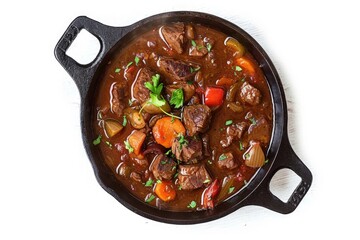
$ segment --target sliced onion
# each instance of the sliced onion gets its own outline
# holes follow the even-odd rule
[[[259,142],[255,142],[253,141],[249,144],[251,144],[250,148],[244,153],[243,157],[247,166],[255,168],[262,167],[265,163],[265,156],[263,151],[261,147]]]
[[[231,37],[227,37],[224,42],[225,45],[232,48],[233,49],[237,52],[236,55],[236,57],[242,57],[245,53],[245,47],[241,44],[235,39]]]

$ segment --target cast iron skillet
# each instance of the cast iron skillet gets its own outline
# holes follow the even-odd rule
[[[73,21],[60,39],[55,48],[55,57],[75,81],[80,93],[81,101],[81,127],[84,145],[99,184],[110,194],[130,210],[145,217],[162,222],[181,224],[189,224],[205,222],[220,218],[246,205],[259,205],[283,214],[293,212],[307,192],[312,182],[312,174],[296,155],[292,149],[287,136],[287,107],[284,93],[279,76],[273,64],[263,49],[252,37],[239,27],[221,18],[208,14],[196,12],[168,12],[146,18],[132,25],[124,27],[113,27],[104,25],[85,16],[78,17]],[[214,210],[195,212],[170,212],[156,209],[135,198],[115,177],[112,172],[106,165],[98,148],[94,147],[92,142],[97,136],[93,128],[95,113],[93,108],[101,75],[104,68],[113,52],[120,49],[141,34],[153,26],[169,22],[177,21],[198,23],[218,30],[239,40],[255,58],[260,65],[268,81],[272,97],[274,109],[272,138],[268,152],[269,163],[262,167],[244,189],[228,200],[216,206]],[[91,33],[99,40],[101,47],[97,56],[90,64],[82,65],[66,55],[66,51],[81,29],[85,29]],[[269,189],[270,181],[278,169],[289,168],[301,177],[301,181],[287,202],[283,202],[271,193]]]

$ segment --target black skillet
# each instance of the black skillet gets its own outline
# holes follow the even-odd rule
[[[132,25],[124,27],[115,27],[107,26],[84,16],[77,17],[70,25],[58,42],[55,48],[55,57],[75,81],[80,93],[81,101],[81,127],[84,145],[99,184],[110,194],[121,203],[132,211],[145,217],[162,222],[181,224],[189,224],[205,222],[220,218],[244,206],[251,205],[259,205],[283,214],[294,211],[309,189],[312,181],[312,174],[293,151],[289,142],[287,132],[287,107],[283,88],[278,74],[271,60],[262,48],[252,37],[239,27],[225,20],[215,16],[203,13],[187,12],[168,12],[146,18]],[[220,31],[239,40],[255,58],[261,67],[267,79],[271,92],[274,108],[274,125],[271,142],[267,155],[269,159],[269,163],[262,167],[244,189],[231,198],[217,206],[213,210],[194,212],[172,212],[156,209],[135,198],[117,179],[106,165],[98,148],[92,145],[92,141],[97,137],[93,127],[95,113],[94,107],[100,76],[112,54],[152,27],[169,22],[177,22],[177,21],[198,23]],[[66,55],[66,51],[82,28],[92,33],[99,41],[101,46],[99,53],[93,61],[86,65],[82,65]],[[302,180],[286,203],[282,201],[270,192],[269,185],[272,178],[277,171],[284,168],[288,168],[294,171]]]

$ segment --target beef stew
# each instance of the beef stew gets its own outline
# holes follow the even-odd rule
[[[153,28],[140,36],[134,41],[114,54],[104,72],[98,90],[94,120],[94,129],[98,136],[92,143],[100,148],[105,161],[121,184],[125,185],[131,193],[146,204],[169,211],[195,211],[211,209],[240,191],[251,179],[260,167],[267,163],[266,153],[269,146],[272,132],[273,108],[269,89],[266,79],[256,61],[239,41],[214,29],[189,22],[176,22]]]

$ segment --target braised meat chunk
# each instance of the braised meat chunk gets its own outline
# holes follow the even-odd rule
[[[254,140],[259,141],[266,145],[269,143],[271,135],[271,127],[267,120],[266,121],[265,117],[260,117],[259,119],[255,120],[256,121],[252,124],[250,126],[248,130],[248,137],[250,140]]]
[[[198,65],[191,63],[185,62],[180,60],[176,60],[172,58],[162,57],[160,57],[157,62],[157,66],[158,66],[161,73],[168,78],[167,81],[168,84],[172,84],[181,82],[185,82],[194,76],[196,72],[194,69],[198,69],[199,67]]]
[[[111,102],[110,107],[111,105],[111,111],[117,115],[119,118],[123,113],[123,111],[126,105],[125,103],[125,99],[128,97],[127,86],[126,82],[120,82],[114,84],[111,92],[111,97],[110,95]]]
[[[226,152],[228,153],[221,154],[217,162],[217,164],[220,168],[224,169],[228,169],[231,170],[239,166],[235,159],[232,153],[233,152]]]
[[[248,83],[246,82],[245,81],[241,87],[240,93],[240,97],[242,101],[254,106],[255,105],[259,104],[261,99],[261,94],[259,90]]]
[[[179,174],[178,176],[179,182],[181,189],[186,190],[191,190],[199,188],[211,182],[211,178],[204,165],[202,164],[195,164],[193,165],[179,165]]]
[[[193,136],[197,133],[203,133],[208,130],[211,120],[211,111],[209,107],[205,105],[199,104],[197,105],[193,105],[184,107],[183,112],[183,117],[186,130],[187,128],[187,133],[189,136]]]
[[[233,141],[234,140],[240,140],[247,126],[247,123],[243,122],[239,123],[238,123],[228,126],[226,129],[225,134],[221,140],[220,141],[221,146],[225,148],[225,147],[229,147]]]
[[[150,166],[150,172],[151,170],[155,178],[161,180],[165,179],[169,180],[172,179],[172,178],[176,172],[176,165],[175,161],[168,157],[162,154],[160,154],[156,156]]]
[[[183,138],[185,137],[181,136],[177,138],[176,138],[172,146],[172,151],[177,159],[185,163],[197,163],[199,158],[202,156],[202,144],[200,139],[193,137],[189,137]]]
[[[183,52],[184,37],[185,31],[184,24],[182,23],[175,23],[170,25],[166,25],[160,28],[160,31],[162,35],[162,37],[165,42],[171,49],[175,50],[178,54],[182,54]]]
[[[145,82],[151,82],[151,77],[155,74],[148,68],[141,68],[138,72],[136,77],[132,86],[132,91],[133,97],[141,103],[142,103],[148,100],[150,96],[150,91],[145,86]]]

